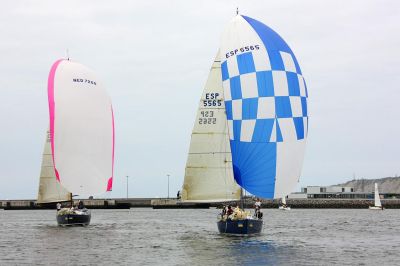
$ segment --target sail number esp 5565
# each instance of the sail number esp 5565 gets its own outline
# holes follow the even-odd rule
[[[217,108],[222,106],[222,103],[223,99],[218,99],[221,93],[217,93],[211,92],[205,94],[205,98],[203,101],[203,107],[213,107]],[[217,123],[217,118],[213,116],[215,115],[213,110],[203,110],[200,112],[200,116],[198,122],[200,125],[215,124]]]
[[[222,106],[222,99],[218,99],[219,93],[206,93],[205,98],[203,101],[203,106],[206,107],[218,107]]]

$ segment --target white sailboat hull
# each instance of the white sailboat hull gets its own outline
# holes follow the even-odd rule
[[[371,206],[370,205],[369,210],[383,210],[384,208],[383,207],[375,206]]]
[[[291,210],[291,208],[289,207],[279,206],[279,210]]]

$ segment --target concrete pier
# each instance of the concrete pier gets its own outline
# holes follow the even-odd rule
[[[180,202],[179,200],[175,199],[155,199],[151,200],[152,209],[200,209],[198,208],[204,209],[208,209],[211,205],[212,204],[206,203],[194,203]]]
[[[90,209],[117,209],[140,208],[169,209],[193,209],[198,208],[221,207],[224,203],[189,203],[181,202],[177,199],[143,198],[134,198],[124,199],[121,198],[117,199],[103,199],[83,200],[86,207]],[[293,209],[300,208],[336,208],[359,209],[366,209],[374,204],[373,200],[367,199],[288,199],[286,204]],[[56,209],[56,203],[39,204],[34,200],[0,200],[0,209],[12,210]],[[400,199],[382,199],[382,205],[388,209],[400,209]],[[262,208],[278,208],[280,201],[278,200],[262,200]],[[254,203],[252,199],[249,198],[244,200],[244,204],[246,208],[252,208]],[[224,204],[229,204],[236,207],[237,203],[238,202],[228,202]],[[77,204],[78,199],[74,199],[74,204]],[[70,203],[65,203],[63,204],[67,205]]]

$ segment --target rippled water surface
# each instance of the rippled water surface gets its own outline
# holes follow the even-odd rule
[[[264,210],[264,227],[262,235],[250,237],[230,237],[221,235],[217,232],[216,219],[218,211],[214,209],[204,210],[171,210],[132,209],[128,210],[93,210],[91,226],[85,227],[57,227],[55,217],[55,211],[44,210],[36,211],[0,211],[0,265],[181,265],[379,265],[400,265],[400,210],[371,211],[367,210],[349,210],[295,209],[290,211]]]

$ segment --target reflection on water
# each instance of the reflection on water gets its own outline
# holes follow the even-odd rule
[[[92,224],[87,227],[57,227],[55,217],[55,212],[47,210],[37,211],[0,211],[0,265],[54,265],[224,265],[283,265],[292,264],[296,265],[347,264],[400,264],[399,251],[400,222],[398,218],[398,210],[386,210],[382,212],[372,212],[368,210],[293,210],[289,212],[274,210],[264,210],[265,218],[263,234],[256,236],[227,236],[218,234],[216,222],[216,210],[168,210],[133,209],[129,210],[93,210],[92,215]],[[372,256],[371,250],[375,251]]]

